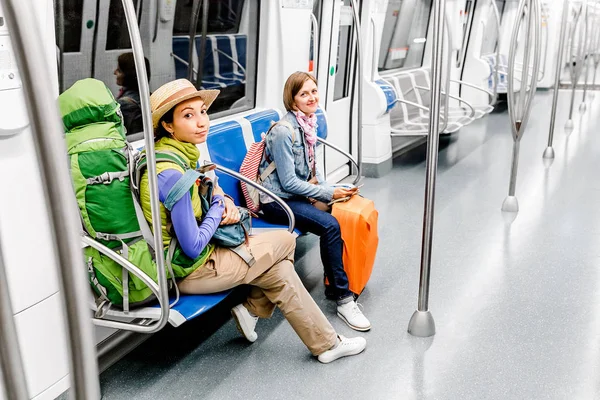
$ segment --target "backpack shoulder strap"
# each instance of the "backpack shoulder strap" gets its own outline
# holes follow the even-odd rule
[[[272,124],[272,125],[267,132],[265,136],[269,134],[273,128],[279,125],[284,126],[289,129],[291,133],[292,143],[296,142],[295,141],[295,131],[292,125],[287,121],[282,119]],[[260,181],[262,182],[275,171],[276,167],[275,161],[271,161],[266,169],[260,175]],[[266,156],[266,146],[265,148],[265,158]]]

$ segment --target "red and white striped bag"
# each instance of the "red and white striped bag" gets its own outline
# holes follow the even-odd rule
[[[266,143],[266,137],[276,125],[283,125],[292,131],[292,144],[295,140],[295,135],[293,127],[289,122],[281,120],[273,124],[265,134],[263,134],[260,142],[252,143],[243,160],[239,170],[240,174],[261,186],[264,181],[276,168],[275,162],[271,161],[267,168],[259,175],[259,167],[265,151]],[[254,213],[258,212],[260,208],[260,191],[242,181],[241,183],[241,189],[245,199],[247,208]]]

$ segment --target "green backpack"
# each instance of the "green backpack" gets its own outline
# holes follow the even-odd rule
[[[132,178],[138,157],[125,139],[124,129],[119,105],[103,82],[90,78],[80,80],[59,96],[59,105],[64,125],[72,179],[84,230],[92,238],[112,249],[138,267],[157,282],[157,270],[153,255],[151,232],[140,208]],[[140,306],[155,300],[155,296],[143,281],[123,268],[119,264],[95,249],[86,246],[84,253],[90,282],[100,302],[99,310],[109,303],[128,311],[130,307]]]

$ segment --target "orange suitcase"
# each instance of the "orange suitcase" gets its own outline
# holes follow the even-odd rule
[[[343,264],[348,277],[350,291],[358,295],[362,292],[370,277],[374,265],[378,243],[378,214],[373,201],[360,196],[356,195],[346,202],[333,204],[332,214],[339,222],[341,229],[341,235],[344,243],[343,254]]]

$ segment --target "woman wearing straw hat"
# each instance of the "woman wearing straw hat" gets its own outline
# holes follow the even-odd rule
[[[346,338],[337,334],[305,288],[294,269],[293,260],[295,245],[295,238],[286,231],[276,231],[250,237],[248,248],[256,261],[251,269],[242,258],[228,248],[214,246],[210,240],[219,225],[239,222],[239,213],[232,200],[226,197],[216,184],[213,199],[209,211],[203,216],[197,191],[193,191],[176,202],[168,213],[163,204],[169,191],[183,175],[184,171],[178,165],[168,162],[160,162],[157,167],[163,242],[167,245],[171,240],[171,233],[177,238],[178,244],[173,261],[181,272],[177,286],[183,294],[204,294],[222,291],[243,284],[251,285],[251,291],[246,301],[232,309],[232,314],[239,330],[249,342],[253,342],[258,338],[255,329],[258,318],[269,318],[277,305],[300,338],[320,362],[327,363],[342,357],[359,354],[366,347],[365,338]],[[157,150],[173,152],[188,161],[191,168],[195,168],[200,154],[196,145],[206,141],[210,125],[207,110],[218,95],[218,90],[197,90],[192,83],[183,78],[161,86],[150,98]],[[142,207],[147,220],[151,223],[150,198],[147,171],[141,179],[140,188]]]

